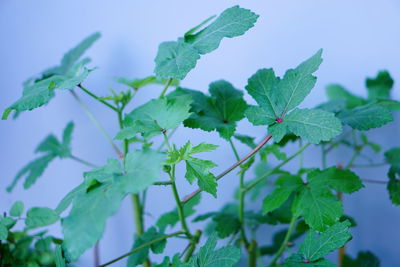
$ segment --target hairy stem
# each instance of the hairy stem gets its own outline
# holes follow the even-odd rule
[[[217,181],[218,180],[222,178],[236,168],[242,164],[260,150],[272,137],[272,135],[267,135],[254,149],[245,156],[216,177]],[[200,188],[195,191],[194,191],[185,197],[181,202],[185,204],[186,203],[191,199],[201,192],[203,191]]]
[[[290,238],[295,225],[296,220],[297,222],[297,217],[293,215],[288,229],[285,236],[283,241],[278,251],[272,260],[268,267],[274,267],[284,251],[287,246],[288,242]]]
[[[77,86],[84,92],[101,103],[105,105],[110,108],[116,112],[118,112],[118,108],[117,108],[114,106],[105,101],[87,89],[85,88],[80,84]]]
[[[69,158],[78,162],[89,167],[94,168],[98,168],[98,166],[87,161],[72,155],[70,156],[69,157]]]
[[[120,159],[121,158],[123,157],[123,155],[119,149],[115,144],[113,141],[113,140],[108,134],[104,128],[100,123],[95,117],[93,114],[88,108],[81,100],[77,94],[72,90],[70,90],[71,93],[75,99],[79,104],[82,108],[88,117],[92,122],[98,129],[101,133],[111,145],[114,150]]]
[[[135,253],[143,249],[152,245],[153,244],[158,242],[178,235],[183,234],[182,230],[177,232],[166,235],[160,237],[150,241],[143,244],[123,255],[117,258],[99,266],[100,267],[104,267],[112,264],[118,261]]]
[[[164,88],[159,97],[160,98],[164,97],[165,94],[167,90],[171,84],[173,80],[171,77],[170,79],[168,79],[166,83]]]

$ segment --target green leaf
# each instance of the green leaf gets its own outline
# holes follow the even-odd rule
[[[241,8],[238,6],[234,6],[223,11],[217,19],[216,19],[209,25],[199,32],[195,34],[186,34],[185,38],[186,42],[190,43],[200,54],[205,54],[217,49],[221,41],[224,37],[231,38],[242,35],[248,30],[253,27],[258,17],[259,16],[249,10]]]
[[[24,209],[24,205],[22,201],[16,201],[12,206],[10,210],[10,216],[16,217],[20,217],[22,214]]]
[[[322,141],[328,141],[338,135],[342,132],[342,127],[339,119],[336,118],[333,113],[328,112],[316,109],[295,109],[285,117],[281,123],[270,126],[269,131],[273,136],[276,142],[279,142],[287,133],[292,133],[313,144],[318,144]]]
[[[334,99],[336,100],[331,100],[322,104],[319,105],[315,108],[330,112],[337,113],[341,111],[346,108],[346,101],[343,99]]]
[[[338,116],[342,121],[343,123],[348,125],[354,129],[361,130],[368,130],[372,128],[377,128],[382,126],[394,120],[390,111],[390,110],[376,104],[367,104],[369,105],[360,106],[350,110],[345,110],[339,113]]]
[[[0,224],[4,225],[7,229],[11,229],[17,222],[18,221],[9,217],[0,217]]]
[[[389,181],[387,185],[387,191],[388,189],[390,199],[394,205],[399,206],[400,204],[400,177],[399,179],[400,173],[400,167],[391,167],[388,174],[389,178]],[[396,176],[397,173],[397,178]]]
[[[320,187],[327,186],[331,187],[335,191],[346,193],[352,193],[359,190],[364,187],[362,183],[360,178],[353,172],[349,170],[338,169],[337,167],[333,167],[320,171],[318,170],[313,172],[308,175],[308,181],[314,186]]]
[[[83,192],[76,197],[73,202],[73,206],[68,216],[62,220],[62,228],[64,237],[63,248],[66,259],[71,262],[77,260],[84,251],[94,246],[102,235],[104,230],[107,218],[116,213],[122,201],[126,194],[118,183],[107,182],[91,190],[87,193]]]
[[[209,152],[214,150],[218,147],[217,145],[209,144],[203,142],[198,145],[193,147],[189,140],[187,143],[178,150],[174,149],[170,151],[168,151],[168,158],[166,162],[164,163],[169,164],[176,164],[184,160],[187,160],[191,158],[190,156],[194,154],[205,152]]]
[[[126,115],[124,121],[124,125],[126,128],[117,134],[116,139],[129,139],[133,137],[138,133],[141,133],[147,139],[162,133],[167,130],[175,128],[183,121],[190,116],[189,110],[191,101],[190,97],[186,97],[154,99],[139,107]]]
[[[288,70],[279,84],[279,93],[276,97],[276,103],[278,110],[278,114],[283,114],[278,117],[282,117],[290,110],[298,106],[310,92],[314,86],[316,82],[316,77],[312,75],[319,67],[322,62],[322,48],[316,54],[307,60],[302,63],[297,67],[293,69]]]
[[[289,176],[282,176],[277,179],[276,183],[276,187],[273,192],[264,198],[262,208],[263,214],[273,211],[278,208],[288,199],[291,194],[300,188],[303,183],[301,178],[298,176],[287,175]]]
[[[200,57],[198,52],[191,44],[185,43],[183,40],[164,42],[160,44],[157,55],[155,59],[156,64],[155,71],[154,69],[156,75],[161,78],[173,78],[181,80],[185,78],[188,72],[196,66],[197,61]]]
[[[2,223],[0,223],[0,240],[6,240],[8,236],[8,230],[6,226]]]
[[[159,254],[163,252],[167,242],[167,240],[163,240],[161,241],[144,248],[133,254],[129,256],[127,266],[133,267],[142,264],[147,259],[150,249],[154,252],[154,253]],[[135,241],[131,249],[134,249],[148,242],[158,238],[164,235],[162,232],[158,232],[156,228],[154,227],[150,227],[145,233],[140,236],[135,238]]]
[[[203,190],[207,192],[216,197],[217,187],[216,177],[209,171],[218,165],[213,162],[208,160],[204,160],[192,157],[190,157],[185,161],[186,165],[186,172],[185,177],[191,184],[197,179],[199,187]]]
[[[380,99],[376,101],[379,105],[392,111],[400,111],[400,101],[393,100],[387,99]]]
[[[395,147],[385,152],[384,154],[386,162],[395,167],[399,167],[400,169],[400,147]]]
[[[226,246],[216,250],[215,249],[217,243],[217,239],[216,235],[211,235],[204,246],[200,248],[199,252],[191,258],[189,262],[180,266],[183,267],[206,267],[210,266],[217,267],[232,267],[237,264],[241,257],[241,253],[239,249],[233,246]]]
[[[168,226],[173,227],[179,222],[179,217],[177,208],[173,210],[160,216],[156,224],[160,229],[163,233]],[[196,212],[194,208],[194,207],[200,203],[200,194],[199,194],[187,202],[184,206],[184,214],[185,218],[190,216],[194,214]]]
[[[86,185],[85,183],[81,183],[81,184],[70,191],[60,202],[55,209],[55,212],[60,215],[63,212],[68,208],[75,198],[76,197],[80,194],[84,193],[86,190]]]
[[[11,192],[16,185],[19,180],[23,177],[26,176],[26,178],[24,184],[24,188],[27,189],[35,183],[37,179],[41,176],[48,165],[55,157],[55,156],[51,154],[48,154],[38,158],[31,162],[18,172],[11,185],[7,187],[7,192]]]
[[[73,49],[66,53],[62,60],[60,65],[49,69],[43,72],[41,78],[32,83],[31,80],[24,84],[24,88],[22,97],[4,111],[2,118],[6,120],[12,109],[17,111],[17,112],[29,110],[45,105],[54,97],[54,90],[59,89],[64,90],[73,88],[84,81],[88,75],[90,71],[83,66],[91,60],[85,59],[78,61],[84,53],[96,40],[100,38],[100,33],[95,33],[85,39]]]
[[[117,78],[116,77],[116,82],[123,84],[135,90],[141,89],[143,87],[153,84],[166,84],[168,81],[168,79],[162,79],[158,78],[155,76],[148,76],[148,77],[141,79],[129,79],[121,77]],[[178,86],[179,84],[179,80],[173,79],[172,83],[171,81],[171,86]]]
[[[272,244],[268,246],[264,246],[260,247],[260,251],[261,255],[273,255],[277,253],[287,233],[288,229],[284,229],[279,231],[274,234],[272,240]],[[288,246],[290,248],[294,242],[296,240],[304,234],[304,232],[300,232],[296,231],[290,235]]]
[[[223,212],[213,216],[213,221],[216,223],[215,230],[218,234],[219,239],[220,238],[225,238],[233,234],[238,232],[240,229],[241,224],[237,215],[238,214],[227,213],[223,213]]]
[[[118,209],[122,200],[127,194],[138,193],[142,191],[152,184],[160,177],[162,164],[166,156],[162,153],[148,149],[143,150],[134,150],[129,152],[125,159],[125,165],[123,168],[117,160],[109,160],[107,165],[90,172],[85,173],[85,183],[88,188],[83,192],[76,187],[72,196],[75,196],[72,209],[68,216],[62,220],[62,225],[64,236],[64,241],[63,246],[67,260],[75,260],[87,249],[93,246],[99,239],[103,233],[107,219],[115,213]],[[71,197],[69,197],[64,205],[68,205]]]
[[[60,245],[57,245],[54,252],[55,260],[56,267],[64,267],[66,266],[64,257],[63,257],[62,253],[62,249]]]
[[[299,194],[294,201],[292,209],[294,214],[297,216],[303,216],[304,220],[311,228],[321,232],[326,230],[330,226],[336,223],[340,218],[343,214],[343,210],[340,201],[338,201],[337,197],[330,192],[330,190],[325,187],[312,186],[312,184],[303,186]]]
[[[329,99],[334,101],[337,100],[344,100],[346,104],[346,108],[350,109],[367,104],[367,101],[362,98],[352,94],[340,85],[336,84],[331,84],[333,85],[328,85],[326,88],[327,94]]]
[[[202,22],[198,25],[192,28],[184,34],[184,39],[190,38],[191,36],[197,32],[211,21],[217,16],[215,15],[213,15]]]
[[[283,266],[286,267],[336,267],[338,266],[325,259],[321,259],[314,262],[310,262],[304,261],[303,257],[299,254],[294,254],[287,258]]]
[[[312,262],[322,258],[334,250],[343,247],[351,238],[351,234],[348,230],[351,222],[345,221],[343,222],[339,222],[334,225],[330,227],[324,232],[318,235],[316,231],[312,230],[309,231],[299,249],[299,253],[306,259],[310,260]]]
[[[72,133],[74,129],[74,124],[73,122],[69,122],[65,128],[63,132],[62,141],[63,146],[70,151],[71,150],[70,148],[72,137]]]
[[[25,221],[27,227],[32,228],[47,226],[53,224],[59,220],[60,219],[58,214],[53,210],[49,208],[41,207],[35,207],[30,209],[29,209],[27,213],[27,217]]]
[[[221,137],[227,140],[233,136],[236,128],[236,123],[244,117],[244,112],[247,107],[247,105],[243,98],[243,93],[235,88],[228,81],[220,80],[210,84],[209,87],[210,97],[198,91],[183,89],[179,90],[183,94],[190,94],[194,102],[191,105],[193,113],[184,123],[185,126],[191,128],[198,128],[207,131],[211,131],[215,130],[219,133]]]
[[[347,254],[345,257],[343,262],[344,266],[349,267],[380,267],[380,261],[375,255],[368,251],[362,251],[360,252],[359,252],[356,259],[351,259]]]
[[[392,89],[394,82],[390,75],[388,71],[380,71],[375,78],[367,78],[366,81],[366,86],[368,90],[368,98],[373,100],[378,99],[389,99],[390,97],[390,90]]]

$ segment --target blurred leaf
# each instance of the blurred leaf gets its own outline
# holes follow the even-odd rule
[[[356,96],[352,94],[340,85],[337,84],[327,85],[326,89],[329,100],[334,100],[332,101],[339,100],[344,100],[346,104],[346,108],[349,109],[353,109],[353,108],[367,104],[367,101],[360,97]]]
[[[367,78],[366,81],[366,86],[368,90],[368,98],[371,99],[389,99],[390,97],[390,90],[392,89],[394,82],[390,75],[388,71],[380,71],[375,78]]]
[[[59,220],[60,219],[57,213],[53,210],[49,208],[43,207],[35,207],[30,209],[29,209],[27,213],[27,217],[25,221],[27,227],[32,228],[47,226],[53,224]]]
[[[24,205],[22,201],[16,201],[12,206],[10,210],[10,216],[16,217],[20,217],[22,214],[24,209]]]

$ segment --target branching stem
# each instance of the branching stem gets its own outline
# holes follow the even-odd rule
[[[116,112],[120,111],[119,110],[118,108],[110,104],[93,93],[84,87],[80,84],[77,86],[84,92],[101,103],[105,105]]]

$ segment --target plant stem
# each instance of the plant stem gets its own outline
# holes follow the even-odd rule
[[[352,168],[368,168],[379,167],[388,165],[388,163],[386,162],[381,162],[383,163],[379,163],[363,164],[352,164]]]
[[[99,242],[96,242],[95,246],[94,247],[94,254],[93,252],[94,260],[94,267],[98,267],[100,264],[100,255]]]
[[[325,150],[325,146],[323,143],[321,146],[322,162],[322,169],[326,169],[327,165],[327,151]]]
[[[78,84],[78,87],[87,94],[101,103],[105,105],[110,108],[116,112],[120,111],[114,106],[110,104],[103,100],[99,97],[87,89],[85,88],[80,84]]]
[[[179,127],[174,128],[168,135],[168,139],[169,139],[174,135],[178,128]],[[163,141],[157,149],[157,151],[161,151],[162,149],[166,144],[165,138]]]
[[[301,169],[303,168],[304,160],[303,154],[302,152],[299,156],[299,168]],[[303,141],[300,137],[299,142],[299,147],[301,148],[303,145]]]
[[[272,260],[268,267],[274,267],[284,251],[287,246],[288,240],[289,242],[290,237],[295,225],[296,220],[297,222],[297,217],[293,215],[292,216],[292,220],[291,218],[290,224],[283,241],[278,251]]]
[[[241,159],[227,169],[217,176],[216,177],[217,181],[218,180],[222,178],[233,170],[239,166],[256,153],[272,138],[272,135],[267,135],[254,149]],[[188,195],[181,201],[184,204],[201,192],[203,190],[199,188]]]
[[[112,264],[141,250],[153,244],[158,242],[178,235],[183,234],[182,230],[177,232],[166,235],[160,237],[145,243],[135,248],[129,252],[117,258],[99,266],[100,267],[104,267]]]
[[[77,94],[72,90],[70,90],[71,93],[75,99],[79,104],[82,108],[88,117],[92,122],[98,129],[106,139],[111,145],[114,150],[120,159],[121,158],[123,157],[123,155],[119,149],[114,143],[113,140],[108,134],[104,128],[100,123],[95,117],[93,114],[88,108],[81,100]]]
[[[249,253],[248,260],[248,267],[256,267],[257,265],[258,249],[257,242],[254,240],[253,239],[250,243],[248,250],[248,255]]]
[[[168,82],[166,83],[164,88],[159,97],[160,98],[164,97],[165,94],[167,90],[171,84],[173,80],[174,79],[170,78],[166,81]]]
[[[169,172],[169,174],[171,182],[171,186],[174,198],[177,205],[178,214],[181,224],[182,228],[185,233],[186,236],[190,239],[192,239],[192,236],[188,227],[184,213],[183,205],[182,205],[176,185],[175,180],[175,164],[173,164],[172,166],[171,164],[171,169]],[[168,137],[165,131],[163,131],[163,135],[169,151],[173,150],[169,142]]]
[[[135,221],[136,235],[139,236],[143,234],[145,230],[144,224],[143,213],[144,213],[142,203],[141,203],[139,194],[131,194],[131,199],[133,207],[134,219]],[[128,154],[129,150],[129,143],[127,139],[123,139],[123,163],[125,164],[126,155]],[[117,113],[118,117],[119,126],[122,131],[123,128],[123,118],[122,114],[124,106],[123,108],[119,109]],[[151,266],[151,261],[147,258],[145,262],[144,261],[143,266],[147,267]]]
[[[244,178],[245,172],[242,171],[240,174],[239,183],[239,203],[238,214],[240,225],[241,238],[247,250],[249,247],[249,243],[246,235],[245,228],[244,212],[245,208],[245,203],[244,201],[245,197],[244,184]],[[229,140],[230,145],[237,161],[240,161],[240,157],[234,144],[231,138]]]
[[[387,184],[387,182],[385,181],[381,181],[369,179],[363,179],[361,180],[368,183],[383,184]]]
[[[251,189],[255,186],[260,182],[262,181],[272,173],[280,168],[293,159],[297,156],[301,154],[310,144],[311,143],[307,143],[291,156],[285,160],[283,161],[274,168],[273,169],[268,171],[261,176],[259,177],[248,185],[246,186],[244,190],[247,191]]]
[[[186,253],[184,260],[184,262],[188,262],[192,256],[194,252],[202,234],[202,232],[201,230],[197,230],[193,236],[193,237]]]
[[[342,246],[344,247],[339,248],[338,253],[338,265],[339,267],[343,267],[343,263],[346,252],[346,246]],[[343,202],[343,193],[341,192],[337,192],[337,196],[340,202]]]
[[[154,182],[153,185],[161,185],[165,186],[173,184],[173,182],[171,181],[162,181],[158,182]]]
[[[72,155],[70,156],[69,157],[69,158],[78,162],[89,167],[94,168],[98,168],[98,166],[87,161]]]

